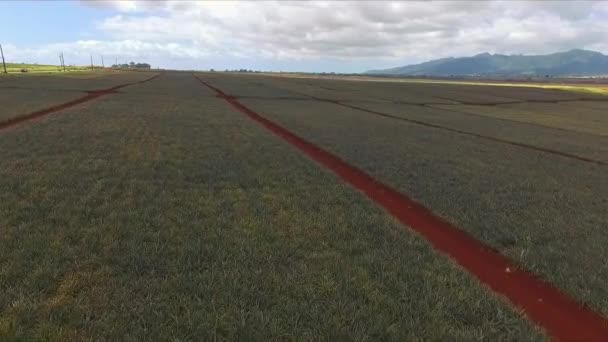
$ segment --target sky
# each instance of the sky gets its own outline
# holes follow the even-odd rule
[[[608,1],[434,1],[430,2],[360,1],[307,1],[283,2],[249,1],[237,2],[225,1],[87,0],[83,1],[3,1],[0,16],[2,32],[0,39],[8,62],[58,63],[58,54],[64,53],[66,64],[89,64],[91,54],[95,64],[101,64],[102,54],[106,65],[121,62],[146,62],[155,67],[190,70],[227,69],[321,72],[355,72],[406,65],[439,58],[467,56],[485,52],[507,54],[541,54],[580,48],[593,50],[608,54]]]

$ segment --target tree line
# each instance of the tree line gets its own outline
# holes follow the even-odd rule
[[[131,62],[127,64],[115,64],[111,66],[114,68],[120,68],[139,69],[151,69],[151,65],[147,63],[137,63]]]

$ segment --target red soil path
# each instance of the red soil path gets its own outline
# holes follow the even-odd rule
[[[552,339],[571,341],[608,341],[608,321],[602,316],[588,308],[583,306],[540,278],[524,270],[518,269],[511,261],[466,233],[435,215],[423,206],[330,153],[294,134],[281,126],[251,110],[232,97],[197,77],[201,83],[216,92],[217,96],[224,99],[236,109],[254,121],[293,146],[323,167],[333,172],[344,181],[360,191],[395,217],[404,225],[415,231],[429,241],[436,250],[446,254],[459,265],[486,285],[497,294],[505,297],[516,307],[523,310],[528,317],[545,330]]]
[[[142,81],[127,83],[104,89],[91,91],[87,91],[88,94],[70,101],[53,106],[27,114],[14,117],[0,122],[0,130],[6,129],[27,121],[31,121],[42,117],[52,113],[60,111],[79,104],[84,103],[103,96],[114,93],[119,89],[132,85],[144,83],[152,80],[161,75],[162,74],[158,74]]]

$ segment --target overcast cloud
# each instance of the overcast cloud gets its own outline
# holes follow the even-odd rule
[[[114,54],[135,60],[148,60],[175,68],[224,68],[226,63],[232,63],[234,68],[249,68],[278,66],[301,70],[338,68],[342,71],[363,71],[370,68],[395,66],[450,56],[465,56],[483,52],[513,54],[534,54],[585,48],[608,53],[608,2],[522,1],[493,2],[471,1],[424,2],[336,1],[301,2],[184,2],[155,0],[151,1],[83,1],[80,5],[112,10],[109,15],[94,24],[94,28],[104,34],[105,39],[73,42],[54,42],[42,47],[7,47],[12,53],[42,56],[46,54],[55,56],[58,49],[67,49],[86,56],[90,53]]]

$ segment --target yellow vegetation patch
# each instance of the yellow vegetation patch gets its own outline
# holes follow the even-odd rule
[[[88,292],[97,285],[104,282],[104,280],[108,278],[109,274],[111,273],[109,267],[103,267],[96,270],[81,270],[68,273],[62,278],[56,291],[46,302],[46,306],[50,309],[68,305],[72,303],[74,299],[84,292]]]
[[[604,95],[608,95],[608,86],[604,84],[569,84],[547,83],[504,82],[482,81],[466,81],[456,80],[401,78],[384,78],[365,76],[323,76],[296,74],[279,74],[265,73],[262,75],[271,76],[276,76],[292,78],[334,79],[336,80],[355,81],[383,82],[402,83],[426,83],[445,84],[468,85],[493,86],[538,88],[551,89],[578,92],[583,92]]]

